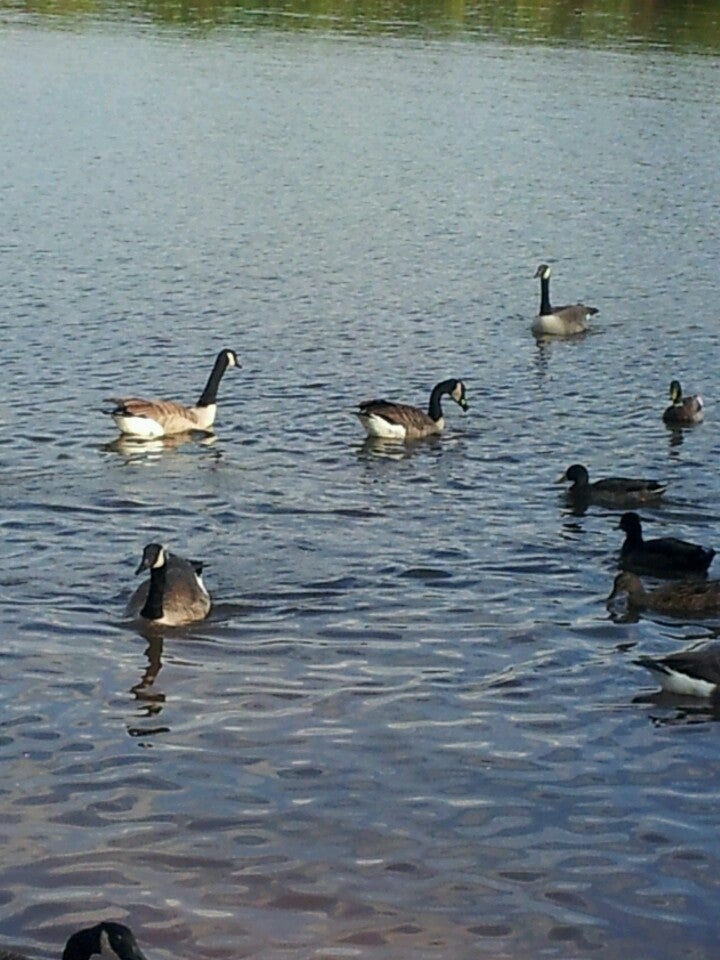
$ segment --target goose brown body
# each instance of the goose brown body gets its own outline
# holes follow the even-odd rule
[[[217,414],[217,393],[221,379],[228,368],[239,366],[234,350],[225,349],[219,353],[202,394],[196,405],[188,406],[172,400],[160,400],[137,397],[108,398],[115,405],[110,414],[121,432],[126,435],[150,439],[196,431],[211,432]]]
[[[380,399],[364,401],[359,406],[357,415],[369,436],[385,439],[406,440],[415,440],[441,433],[445,427],[441,404],[441,396],[448,395],[464,410],[468,409],[464,383],[456,379],[448,379],[437,384],[431,393],[427,412],[415,406]]]
[[[549,290],[549,284],[551,269],[549,265],[543,263],[539,265],[534,276],[541,280],[541,301],[538,315],[533,322],[531,330],[536,337],[551,336],[574,336],[587,331],[587,318],[598,313],[597,308],[580,303],[555,307],[551,306]]]
[[[717,697],[720,683],[720,644],[714,642],[698,648],[672,653],[662,657],[641,656],[633,662],[650,671],[665,691],[676,694],[703,697]]]
[[[165,626],[179,626],[204,619],[209,614],[212,602],[201,578],[202,565],[167,552],[161,544],[148,544],[135,574],[150,570],[150,578],[138,587],[126,605],[125,617]]]

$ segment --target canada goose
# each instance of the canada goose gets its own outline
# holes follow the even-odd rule
[[[210,610],[212,601],[201,579],[202,564],[196,561],[190,561],[168,552],[160,543],[150,543],[144,549],[140,563],[135,571],[136,576],[145,570],[150,570],[150,579],[139,586],[126,605],[126,617],[143,619],[157,625],[178,626],[205,619]]]
[[[666,537],[648,540],[643,540],[641,521],[637,513],[625,512],[620,519],[619,526],[627,535],[621,549],[620,560],[623,569],[638,573],[662,576],[674,576],[693,573],[705,573],[715,554],[715,550],[687,542],[674,537]]]
[[[587,469],[582,464],[572,464],[556,482],[570,482],[571,486],[566,492],[567,498],[574,502],[604,504],[613,507],[628,507],[658,500],[664,493],[668,485],[655,480],[615,477],[604,478],[590,483]]]
[[[720,644],[713,642],[702,647],[674,653],[658,658],[643,656],[636,659],[635,663],[649,670],[661,685],[664,690],[671,693],[701,697],[715,697],[718,693],[718,686],[720,682]]]
[[[223,349],[218,355],[205,387],[196,405],[189,407],[171,400],[149,400],[135,397],[127,398],[107,398],[117,406],[109,413],[123,434],[149,439],[195,431],[211,432],[217,410],[217,395],[220,382],[227,368],[239,366],[236,354],[232,349]]]
[[[414,440],[440,433],[444,427],[444,421],[440,398],[447,393],[465,412],[468,408],[464,383],[456,379],[448,379],[436,384],[431,393],[427,413],[415,406],[392,402],[382,399],[369,400],[360,403],[357,415],[369,436],[386,439],[403,440]]]
[[[551,269],[549,265],[543,263],[538,266],[534,278],[541,278],[541,300],[539,312],[531,327],[532,333],[537,337],[550,335],[557,336],[571,336],[584,332],[587,328],[587,318],[598,313],[598,309],[580,303],[553,308],[550,303],[549,284]]]
[[[669,391],[671,403],[665,410],[663,414],[663,421],[669,426],[687,426],[701,423],[704,418],[704,406],[702,398],[698,395],[683,397],[682,389],[679,380],[672,380]]]
[[[123,924],[109,921],[104,921],[92,927],[83,929],[73,934],[68,940],[62,955],[62,960],[88,960],[92,957],[96,956],[126,960],[146,960],[131,930]],[[25,955],[0,949],[0,960],[30,960]]]
[[[720,580],[698,580],[666,583],[653,590],[646,590],[640,578],[632,572],[626,571],[618,574],[615,578],[612,591],[607,600],[608,604],[617,596],[623,593],[627,594],[627,602],[629,607],[639,610],[649,609],[670,615],[687,616],[720,613]]]

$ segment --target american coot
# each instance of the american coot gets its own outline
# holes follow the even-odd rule
[[[698,545],[673,537],[666,537],[648,540],[643,539],[640,517],[634,512],[627,512],[622,515],[619,525],[626,535],[620,554],[620,563],[623,569],[638,573],[675,576],[694,573],[705,573],[715,554],[715,550]]]

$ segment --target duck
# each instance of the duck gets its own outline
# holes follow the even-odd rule
[[[663,421],[670,426],[689,426],[701,423],[704,419],[704,403],[700,395],[683,396],[682,388],[679,380],[673,380],[670,385],[669,392],[671,403],[665,410],[663,414]]]
[[[378,399],[363,401],[359,406],[357,414],[369,437],[403,441],[415,440],[441,433],[444,428],[444,419],[440,399],[445,395],[450,396],[464,411],[468,410],[465,384],[460,380],[451,378],[440,382],[433,389],[430,395],[427,413],[415,406]]]
[[[566,492],[567,498],[574,502],[592,503],[614,507],[629,507],[659,500],[667,489],[667,484],[656,480],[618,477],[610,477],[590,482],[587,468],[581,464],[572,464],[556,482],[570,482],[571,485]]]
[[[62,960],[86,960],[98,956],[123,960],[147,960],[139,947],[131,929],[123,924],[110,921],[103,921],[94,926],[80,930],[70,936],[63,951]],[[26,955],[0,949],[0,960],[30,960]]]
[[[548,264],[543,263],[538,266],[534,278],[540,278],[541,284],[541,301],[538,315],[533,322],[531,330],[536,337],[551,336],[573,336],[587,331],[587,318],[598,313],[598,309],[581,303],[553,308],[550,302],[549,285],[551,269]]]
[[[720,680],[720,644],[716,641],[703,646],[673,653],[661,657],[641,656],[635,659],[634,663],[649,670],[665,691],[678,695],[711,698],[717,697]]]
[[[624,512],[620,519],[619,526],[626,534],[626,538],[621,548],[620,559],[621,568],[633,572],[661,576],[674,576],[692,574],[705,574],[715,554],[716,550],[672,537],[666,537],[648,540],[643,540],[641,519],[636,512]]]
[[[628,606],[638,610],[650,609],[665,614],[682,616],[720,613],[720,580],[693,580],[664,584],[652,590],[646,590],[637,574],[624,570],[615,577],[612,591],[606,600],[608,604],[619,594],[626,593]]]
[[[108,412],[123,435],[152,440],[162,437],[198,431],[211,434],[217,411],[217,395],[221,379],[228,368],[239,367],[239,362],[236,353],[230,349],[223,349],[218,354],[204,389],[195,405],[190,407],[171,400],[150,400],[138,397],[108,398],[108,402],[116,405]]]
[[[202,579],[202,563],[186,559],[167,551],[166,547],[159,543],[146,544],[135,574],[150,570],[150,578],[137,588],[126,605],[125,616],[155,625],[170,626],[180,626],[205,619],[210,612],[212,601]]]

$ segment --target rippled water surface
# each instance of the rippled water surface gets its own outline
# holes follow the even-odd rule
[[[720,116],[716,57],[651,46],[641,50],[493,40],[225,28],[194,35],[137,20],[44,18],[15,8],[5,14],[0,49],[4,102],[0,487],[2,495],[0,750],[0,925],[6,945],[57,958],[70,930],[105,916],[129,921],[150,958],[650,958],[715,957],[720,843],[718,726],[708,704],[661,700],[632,658],[716,635],[713,623],[610,619],[606,607],[621,537],[612,511],[569,512],[552,482],[572,461],[586,462],[594,477],[615,473],[665,478],[671,485],[663,507],[642,511],[652,534],[671,532],[718,547],[717,305],[720,178],[715,139]],[[145,637],[121,618],[143,545],[154,539],[204,561],[216,608],[203,625]],[[215,442],[119,444],[102,400],[129,391],[195,401],[219,348],[236,349],[243,365],[223,379]],[[351,410],[360,399],[380,394],[424,405],[432,384],[451,375],[466,380],[470,411],[446,403],[446,435],[413,447],[367,447]],[[601,310],[580,341],[537,345],[528,331],[540,294],[532,274],[541,260],[552,263],[554,300],[584,299]],[[660,422],[671,377],[706,395],[707,423],[675,436]]]

